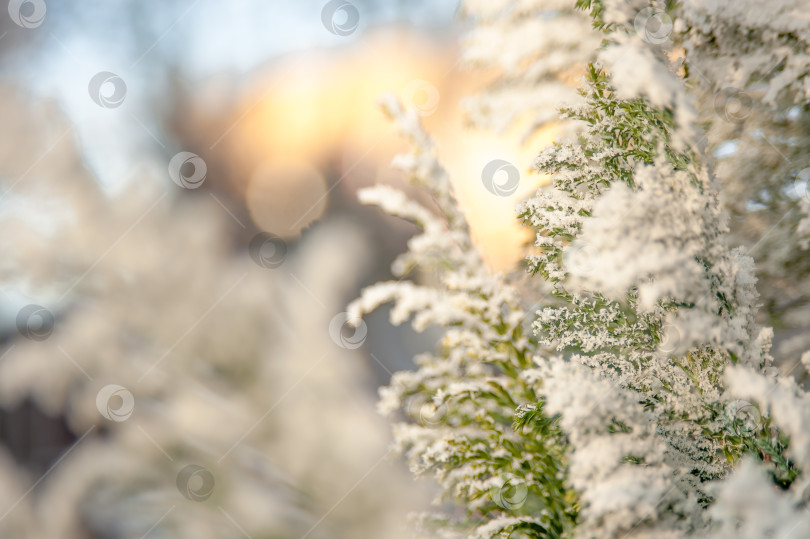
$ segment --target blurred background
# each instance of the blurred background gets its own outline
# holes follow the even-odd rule
[[[497,75],[461,63],[458,42],[465,28],[455,0],[353,0],[113,1],[11,0],[0,14],[0,504],[0,537],[133,537],[404,537],[407,512],[424,509],[432,496],[430,483],[417,483],[388,450],[390,424],[375,413],[376,390],[396,370],[410,368],[413,354],[433,347],[433,336],[389,326],[384,309],[358,329],[346,326],[343,311],[363,286],[391,277],[389,265],[416,229],[356,202],[356,189],[381,182],[407,189],[406,178],[389,166],[394,156],[407,148],[376,103],[388,91],[420,113],[452,178],[476,240],[493,271],[514,268],[526,237],[514,220],[514,203],[537,187],[528,167],[536,147],[509,130],[497,134],[467,126],[460,102]],[[480,169],[494,158],[520,163],[521,187],[511,196],[496,196],[481,187]]]
[[[557,122],[557,106],[573,95],[576,79],[603,39],[568,1],[442,0],[104,0],[7,0],[0,8],[0,538],[406,538],[407,513],[425,510],[436,493],[429,481],[416,481],[389,449],[391,424],[376,413],[377,390],[394,371],[413,368],[412,356],[434,347],[436,336],[390,325],[382,308],[356,328],[346,325],[346,306],[365,285],[392,278],[390,265],[416,231],[415,226],[357,203],[357,189],[380,183],[394,185],[431,208],[431,201],[390,164],[407,146],[377,102],[387,92],[415,111],[434,140],[483,260],[494,273],[516,269],[529,236],[517,224],[513,208],[542,182],[530,169],[533,156],[566,126]],[[808,110],[785,104],[779,112],[747,102],[742,120],[718,105],[714,87],[696,97],[721,186],[721,202],[730,215],[730,244],[747,246],[756,261],[762,305],[759,320],[775,328],[774,355],[781,365],[797,365],[808,344],[807,185]],[[521,175],[516,189],[484,187],[482,172],[494,159],[512,163]],[[432,276],[407,274],[406,279],[428,281]]]

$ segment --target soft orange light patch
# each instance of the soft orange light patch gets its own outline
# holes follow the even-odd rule
[[[258,168],[248,183],[245,195],[247,207],[255,224],[264,231],[288,238],[296,236],[305,228],[322,215],[327,203],[327,189],[325,180],[319,171],[307,163],[300,161],[286,161],[277,160],[263,164]]]
[[[548,179],[533,170],[532,163],[540,149],[553,142],[558,129],[553,124],[539,131],[526,144],[521,144],[516,130],[501,134],[471,129],[460,131],[457,136],[439,136],[440,156],[450,174],[451,180],[469,221],[474,241],[481,251],[487,264],[495,271],[505,271],[513,268],[525,256],[525,245],[532,233],[517,221],[515,205],[532,195]],[[482,172],[487,163],[495,159],[501,159],[513,164],[520,172],[520,182],[516,191],[508,196],[499,196],[486,189],[482,179]]]
[[[346,150],[364,157],[370,163],[381,160],[389,161],[392,155],[403,148],[402,141],[391,133],[390,124],[381,112],[377,103],[382,94],[389,92],[399,95],[406,94],[414,81],[424,80],[437,89],[441,103],[453,103],[459,99],[468,77],[444,76],[455,60],[455,51],[446,47],[441,48],[422,37],[405,30],[390,30],[365,37],[362,43],[347,49],[302,53],[278,62],[262,73],[253,90],[243,100],[234,117],[242,117],[229,140],[233,151],[254,162],[279,157],[309,162],[318,167],[331,165],[334,156]],[[416,87],[412,98],[427,101],[433,97],[423,88]],[[440,121],[447,116],[446,108],[440,106],[428,122]]]
[[[393,155],[410,150],[377,105],[379,97],[388,91],[420,110],[427,130],[437,141],[440,160],[447,169],[471,227],[473,237],[489,265],[497,271],[510,269],[522,258],[530,233],[517,222],[514,205],[532,194],[545,179],[531,169],[532,161],[541,148],[551,143],[558,129],[554,125],[540,131],[530,141],[522,141],[519,127],[508,133],[494,133],[467,128],[460,102],[464,96],[474,95],[493,79],[494,72],[471,72],[455,66],[457,52],[452,45],[440,45],[406,29],[388,30],[366,35],[361,43],[345,49],[314,52],[292,56],[257,74],[253,87],[233,113],[234,130],[222,142],[230,163],[242,172],[232,175],[232,189],[243,195],[253,221],[263,230],[290,238],[322,215],[327,203],[327,186],[340,179],[339,189],[352,191],[376,180],[388,181],[396,176],[389,167]],[[482,168],[493,159],[503,159],[517,166],[521,177],[518,189],[508,197],[495,196],[482,185]],[[570,79],[581,74],[581,66],[571,66]]]

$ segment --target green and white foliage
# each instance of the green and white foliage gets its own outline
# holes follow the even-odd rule
[[[569,363],[589,367],[609,389],[595,394],[596,400],[613,400],[629,391],[643,407],[646,420],[627,423],[613,411],[594,409],[607,429],[617,421],[622,425],[598,444],[606,455],[611,453],[609,442],[614,439],[625,467],[642,466],[646,472],[656,461],[669,468],[665,492],[678,491],[683,499],[667,501],[655,488],[641,489],[647,496],[643,501],[659,511],[623,521],[635,533],[643,533],[642,521],[650,521],[651,533],[660,534],[658,519],[672,523],[672,530],[704,529],[700,507],[710,501],[704,482],[722,477],[748,444],[757,445],[762,429],[746,424],[748,437],[732,442],[727,439],[735,413],[727,407],[722,384],[723,366],[736,362],[761,370],[769,367],[767,332],[760,335],[753,321],[752,305],[756,298],[750,260],[724,246],[725,224],[718,210],[711,177],[692,149],[680,154],[671,146],[675,114],[649,106],[643,99],[619,100],[604,73],[593,66],[588,74],[587,105],[565,113],[587,125],[577,141],[559,144],[543,152],[537,162],[539,169],[552,175],[552,185],[521,206],[522,219],[537,229],[537,253],[530,258],[531,269],[547,278],[557,302],[539,311],[536,327],[544,345],[558,349]],[[578,486],[583,502],[583,528],[595,530],[592,536],[613,536],[621,529],[617,523],[606,529],[599,508],[608,500],[614,504],[630,486],[607,489],[595,478]],[[654,422],[664,454],[633,454],[620,450],[627,434],[644,432],[648,421]],[[629,497],[623,509],[629,514],[643,502]],[[559,391],[560,384],[545,382],[543,391]],[[777,473],[790,474],[787,463]],[[607,497],[592,501],[595,492]],[[615,505],[604,513],[615,516]],[[563,419],[571,409],[561,407]]]
[[[708,126],[707,139],[710,147],[717,149],[717,173],[723,185],[724,203],[737,226],[733,230],[735,240],[749,248],[756,261],[764,310],[768,323],[774,326],[779,344],[777,358],[797,365],[802,351],[810,347],[810,341],[802,321],[808,317],[810,262],[806,232],[810,207],[810,121],[806,104],[810,95],[810,58],[808,54],[810,30],[804,21],[808,7],[801,1],[762,3],[746,1],[721,6],[718,2],[692,2],[683,3],[682,43],[686,53],[688,79],[700,92],[705,112],[701,120]]]
[[[535,283],[532,294],[517,294],[515,277],[490,276],[479,261],[428,138],[417,126],[414,115],[388,104],[400,124],[415,142],[415,153],[402,162],[417,182],[432,191],[442,211],[438,217],[385,187],[362,192],[361,198],[424,226],[394,270],[400,275],[415,264],[439,276],[433,287],[400,281],[371,286],[350,309],[355,317],[391,300],[395,324],[412,316],[417,330],[433,323],[445,329],[439,352],[418,357],[416,371],[397,373],[381,392],[383,411],[403,410],[410,421],[396,425],[397,440],[416,473],[432,472],[442,485],[443,499],[455,499],[463,508],[420,520],[440,525],[443,536],[514,537],[757,537],[807,533],[810,515],[805,511],[809,447],[810,398],[793,380],[780,374],[770,354],[774,330],[760,325],[754,260],[734,241],[741,237],[725,208],[743,208],[749,201],[732,200],[734,181],[717,177],[705,138],[707,93],[717,88],[697,83],[690,74],[690,58],[705,53],[693,28],[696,12],[709,13],[700,31],[744,32],[736,8],[712,20],[715,2],[668,4],[615,0],[579,1],[578,6],[589,11],[604,37],[582,83],[580,103],[561,109],[578,134],[540,152],[536,165],[552,182],[518,207],[520,218],[537,233],[527,261]],[[776,71],[782,81],[752,66],[747,76],[769,81],[762,105],[787,92],[804,104],[798,57]],[[506,503],[491,488],[508,484],[509,499],[525,492],[525,504]],[[784,36],[768,36],[756,45],[773,56]],[[718,65],[744,60],[717,45]],[[770,169],[748,172],[753,181],[767,186]],[[541,307],[533,316],[526,295],[542,294]],[[524,318],[533,318],[535,341],[521,332]],[[728,73],[716,68],[709,73],[721,87]],[[796,275],[784,257],[770,261],[787,266],[781,275]],[[676,44],[686,49],[686,60],[673,60]],[[772,7],[782,21],[788,2]],[[797,217],[792,225],[800,231],[810,227]],[[806,245],[801,235],[792,244]],[[659,26],[646,26],[656,16]]]
[[[560,120],[556,109],[562,104],[580,102],[570,83],[576,72],[592,59],[600,40],[600,34],[591,27],[589,17],[568,0],[462,0],[460,7],[461,14],[473,25],[465,36],[462,58],[469,65],[495,75],[493,82],[483,91],[466,99],[466,109],[473,124],[501,132],[517,124],[526,138],[543,125]]]
[[[419,515],[416,519],[425,524],[440,525],[446,537],[506,537],[517,530],[537,536],[560,537],[572,527],[576,513],[573,495],[565,484],[564,442],[556,422],[544,416],[534,388],[535,380],[520,375],[531,367],[537,344],[525,334],[526,317],[517,288],[488,272],[472,243],[466,223],[454,201],[449,179],[436,159],[432,141],[421,128],[415,111],[405,111],[390,97],[383,103],[406,136],[414,142],[414,152],[396,160],[415,182],[432,192],[440,210],[438,216],[395,189],[383,186],[362,190],[359,199],[418,224],[423,231],[409,241],[409,251],[394,263],[394,273],[403,277],[414,267],[436,276],[435,285],[419,285],[403,280],[375,284],[363,291],[362,297],[349,306],[350,319],[358,323],[361,316],[386,302],[393,302],[391,321],[397,325],[412,316],[414,329],[420,331],[431,324],[445,328],[438,351],[417,356],[418,370],[395,373],[389,386],[381,390],[380,410],[387,415],[401,409],[409,421],[395,424],[395,445],[406,454],[412,471],[418,475],[432,473],[442,487],[440,500],[462,501],[458,519],[447,515]]]
[[[699,72],[713,81],[716,91],[731,87],[742,90],[757,86],[763,90],[761,100],[770,105],[784,99],[796,103],[806,103],[810,97],[810,27],[807,23],[807,4],[801,0],[785,0],[767,3],[750,0],[723,2],[716,0],[683,0],[677,8],[678,25],[675,29],[682,37],[688,60],[690,72]]]

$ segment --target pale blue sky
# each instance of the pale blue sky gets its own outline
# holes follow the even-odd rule
[[[320,47],[341,47],[362,39],[364,31],[372,27],[399,21],[430,32],[443,32],[453,23],[458,0],[352,1],[360,14],[360,27],[352,35],[341,37],[328,32],[321,21],[321,9],[327,0],[176,0],[172,1],[112,0],[77,2],[66,0],[46,0],[48,9],[44,24],[23,32],[32,32],[32,46],[11,57],[0,74],[22,79],[35,96],[56,99],[70,116],[89,163],[104,186],[114,191],[137,173],[137,167],[156,167],[162,162],[154,157],[175,149],[161,132],[149,99],[160,98],[168,65],[175,65],[190,84],[225,71],[237,79],[259,65],[286,53]],[[102,109],[89,98],[88,83],[98,71],[111,71],[127,83],[125,103],[114,109]]]

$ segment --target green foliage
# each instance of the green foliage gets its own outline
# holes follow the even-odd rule
[[[456,245],[473,246],[459,212],[447,211],[452,204],[440,203],[455,244],[437,232],[442,227],[425,226],[425,235],[413,243],[429,254],[441,285],[430,290],[428,305],[437,304],[435,316],[419,315],[446,328],[439,354],[420,356],[418,372],[395,374],[384,398],[402,407],[413,422],[400,427],[398,441],[416,473],[432,473],[443,487],[442,499],[459,502],[467,514],[441,525],[463,535],[472,528],[482,537],[568,537],[578,525],[615,534],[635,524],[608,519],[613,502],[600,483],[591,491],[591,481],[602,481],[616,489],[624,488],[622,481],[640,481],[647,490],[628,488],[623,499],[625,513],[638,516],[630,504],[651,505],[655,515],[640,517],[655,530],[655,519],[691,532],[706,524],[703,510],[714,501],[706,482],[724,478],[744,454],[752,455],[770,467],[774,483],[787,489],[800,473],[787,457],[788,439],[765,419],[752,422],[726,394],[723,384],[725,367],[742,362],[759,369],[768,363],[767,345],[753,338],[756,294],[745,270],[747,261],[723,243],[728,230],[719,211],[713,179],[700,149],[690,148],[683,113],[639,98],[619,98],[608,75],[597,65],[589,63],[581,93],[584,105],[562,109],[562,116],[579,124],[577,140],[557,143],[539,154],[535,168],[551,177],[551,185],[521,205],[520,219],[536,231],[536,250],[528,257],[530,273],[543,277],[538,287],[548,293],[533,325],[536,340],[524,335],[522,303],[516,290],[481,275],[475,257],[458,256]],[[587,240],[627,249],[628,265],[634,256],[657,256],[680,263],[639,265],[643,270],[615,280],[590,277],[597,267],[583,272],[576,251],[587,247]],[[579,0],[578,8],[590,10],[596,26],[606,31],[631,32],[627,24],[611,29],[603,21],[605,6],[598,0]],[[614,403],[591,416],[590,403],[578,393],[580,383]],[[694,332],[682,346],[667,346],[673,321]],[[420,180],[423,185],[435,185],[439,200],[451,200],[444,173]],[[628,234],[626,245],[604,241],[611,234]],[[694,329],[703,323],[719,326],[715,332]],[[564,382],[544,387],[545,374]],[[592,458],[603,443],[607,459]],[[417,175],[439,169],[422,163]],[[654,52],[638,56],[658,62]]]
[[[481,380],[475,390],[447,393],[450,382],[442,373],[426,378],[402,395],[412,419],[424,423],[423,405],[434,406],[441,411],[425,428],[449,433],[444,439],[447,451],[440,458],[432,459],[423,472],[432,471],[442,477],[450,477],[459,469],[469,470],[469,476],[453,485],[453,496],[468,508],[467,519],[456,524],[463,528],[481,519],[493,519],[505,512],[512,517],[531,516],[534,520],[505,527],[501,532],[505,536],[518,530],[530,537],[563,537],[574,527],[577,516],[575,495],[566,484],[565,438],[555,419],[544,417],[541,402],[533,403],[537,397],[534,387],[520,378],[520,373],[529,367],[530,346],[537,346],[521,336],[522,328],[518,325],[502,333],[502,338],[488,342],[489,349],[498,352],[486,358],[487,369],[479,376],[471,372],[475,345],[466,348],[457,344],[443,348],[444,357],[438,361],[453,362],[451,354],[461,352],[469,366],[468,374],[462,378],[469,381]],[[474,483],[487,481],[499,477],[504,485],[479,489]],[[509,325],[503,320],[484,319],[487,326],[504,328]],[[448,395],[438,401],[437,391],[439,387],[438,393]],[[516,486],[525,490],[514,493]],[[527,346],[515,346],[523,341]]]
[[[613,184],[622,183],[634,190],[638,188],[634,176],[638,165],[651,165],[662,154],[674,170],[688,173],[696,190],[701,193],[705,187],[695,171],[701,167],[696,152],[676,152],[670,144],[673,127],[673,112],[650,107],[643,99],[617,100],[604,72],[591,64],[582,93],[586,100],[586,106],[562,110],[565,116],[583,122],[585,128],[577,143],[558,143],[538,158],[538,168],[552,177],[552,187],[567,198],[546,198],[538,205],[525,204],[519,217],[537,230],[539,252],[530,259],[530,270],[548,280],[559,303],[545,307],[535,325],[543,345],[554,346],[568,356],[576,355],[592,366],[620,376],[627,388],[637,391],[646,408],[658,412],[660,433],[674,436],[675,425],[692,424],[689,435],[700,451],[693,474],[702,481],[722,477],[741,454],[747,453],[772,464],[774,480],[782,486],[788,485],[798,473],[785,456],[786,439],[773,429],[750,430],[741,427],[739,420],[730,422],[721,404],[714,401],[725,365],[737,360],[731,351],[704,346],[669,360],[676,372],[668,372],[656,364],[657,349],[665,338],[663,328],[665,313],[696,307],[665,298],[654,313],[638,310],[636,290],[631,288],[623,301],[611,301],[598,292],[570,291],[564,266],[564,251],[578,236],[583,222],[590,217],[592,202]],[[714,290],[718,316],[733,314],[734,304],[720,289],[721,282],[712,262],[705,258],[700,261]],[[681,372],[692,383],[688,393],[676,389]],[[577,219],[567,219],[568,227],[559,227],[560,213]],[[692,393],[698,396],[693,406],[684,408]],[[612,432],[623,431],[615,422],[609,426]]]

